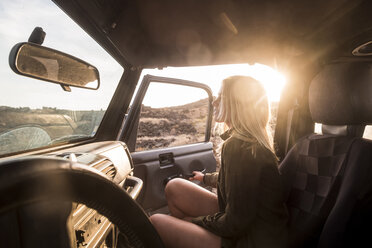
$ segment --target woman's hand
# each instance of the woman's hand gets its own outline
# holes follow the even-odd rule
[[[196,180],[202,182],[203,182],[204,176],[204,174],[202,172],[198,171],[194,171],[192,172],[194,176],[189,178],[190,181],[194,181]]]

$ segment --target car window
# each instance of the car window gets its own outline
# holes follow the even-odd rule
[[[87,34],[51,1],[29,0],[0,1],[0,31],[1,35],[0,44],[1,59],[0,64],[0,74],[2,79],[0,94],[0,155],[59,144],[76,139],[87,138],[94,136],[123,72],[123,68]],[[37,26],[42,27],[46,34],[43,45],[75,56],[97,67],[101,78],[101,84],[99,90],[90,90],[71,87],[71,92],[64,91],[60,85],[18,75],[11,70],[8,63],[9,52],[15,44],[27,41],[31,33]]]
[[[372,140],[372,125],[367,125],[365,128],[363,136],[363,138],[367,139]]]
[[[320,123],[314,123],[314,133],[318,134],[322,134],[322,124]]]
[[[204,89],[182,85],[176,85],[165,83],[151,82],[146,93],[141,109],[135,150],[140,151],[160,148],[164,148],[196,143],[205,141],[205,137],[207,126],[208,108],[209,110],[208,98],[208,94]]]

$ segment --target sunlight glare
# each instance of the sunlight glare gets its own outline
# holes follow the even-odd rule
[[[161,70],[157,69],[145,69],[142,75],[149,74],[159,76],[175,78],[198,82],[206,84],[212,89],[213,95],[217,96],[222,80],[230,76],[237,75],[251,76],[262,83],[267,91],[268,97],[270,102],[278,102],[280,99],[281,92],[286,82],[286,79],[284,75],[272,68],[268,66],[256,63],[255,65],[241,64],[220,65],[210,66],[186,67],[168,67]]]
[[[273,102],[277,102],[280,100],[280,96],[283,88],[285,86],[286,80],[285,76],[279,72],[267,66],[258,64],[256,64],[251,67],[251,76],[261,82],[264,86],[266,90],[268,95],[269,101]]]

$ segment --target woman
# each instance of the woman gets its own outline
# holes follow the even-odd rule
[[[222,146],[221,155],[221,167],[216,181],[216,173],[203,175],[199,172],[194,172],[194,177],[190,179],[203,181],[207,184],[212,184],[217,181],[217,196],[191,182],[181,179],[175,179],[169,182],[166,188],[166,195],[171,216],[158,214],[149,217],[167,247],[285,247],[287,236],[287,211],[283,201],[282,187],[277,166],[277,159],[274,153],[271,135],[268,129],[269,111],[268,100],[264,89],[261,84],[252,78],[241,76],[233,76],[224,80],[218,97],[213,103],[215,121],[224,124],[228,129],[221,137],[225,140]]]

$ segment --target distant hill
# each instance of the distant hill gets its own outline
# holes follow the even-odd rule
[[[198,101],[179,106],[160,108],[153,108],[143,105],[142,108],[137,137],[136,151],[147,150],[157,148],[168,147],[204,141],[208,111],[208,99],[203,99]],[[274,132],[276,121],[276,115],[278,107],[278,103],[276,102],[271,104],[271,117],[270,124]],[[211,140],[214,144],[216,149],[221,141],[220,137],[214,137],[212,134]],[[215,125],[212,121],[212,127]]]
[[[204,141],[208,109],[208,99],[204,99],[180,106],[160,108],[152,108],[148,106],[142,106],[140,119],[137,137],[138,137],[136,146],[136,150],[142,150],[187,144]]]

